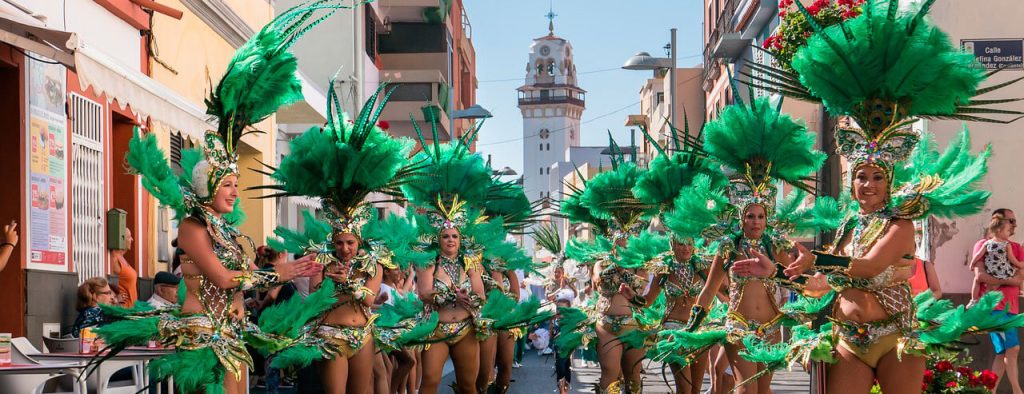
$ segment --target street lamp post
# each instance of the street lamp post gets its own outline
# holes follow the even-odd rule
[[[656,70],[666,68],[668,69],[670,87],[669,90],[669,121],[672,125],[676,125],[676,94],[677,88],[676,84],[677,54],[677,28],[670,28],[671,38],[668,58],[660,58],[654,57],[646,52],[640,52],[628,59],[622,68],[629,70]]]

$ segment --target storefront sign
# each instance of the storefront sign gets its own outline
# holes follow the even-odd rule
[[[987,69],[1024,70],[1024,39],[992,39],[990,40],[961,40],[961,46],[966,52],[974,54],[977,61]]]
[[[28,244],[30,249],[29,268],[56,270],[66,270],[68,237],[67,220],[67,117],[65,112],[66,96],[66,68],[62,66],[29,59],[29,92],[28,195]]]

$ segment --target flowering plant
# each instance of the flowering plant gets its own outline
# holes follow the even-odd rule
[[[953,394],[986,394],[992,392],[996,386],[997,378],[995,374],[989,370],[976,371],[965,365],[970,363],[970,359],[966,357],[960,360],[929,359],[923,377],[921,389],[923,394]],[[872,387],[871,394],[882,394],[880,386],[876,384]],[[954,362],[961,364],[957,366]]]
[[[798,49],[805,44],[807,40],[814,32],[804,13],[799,11],[793,0],[780,0],[779,4],[781,21],[777,31],[766,39],[761,46],[771,52],[785,70],[790,70],[789,64]],[[816,23],[822,27],[831,26],[860,15],[865,0],[815,0],[811,5],[804,7]]]
[[[967,366],[968,360],[959,360],[960,366],[955,365],[953,360],[933,360],[929,359],[922,384],[922,393],[988,393],[995,388],[997,377],[991,370],[976,371]]]

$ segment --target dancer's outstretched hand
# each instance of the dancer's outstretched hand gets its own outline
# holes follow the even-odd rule
[[[314,261],[314,255],[308,255],[290,262],[277,264],[274,267],[275,272],[279,275],[279,281],[286,282],[298,277],[309,277],[319,273],[322,267]]]
[[[734,275],[745,277],[769,277],[774,275],[776,271],[775,265],[766,255],[752,249],[747,252],[754,257],[752,258],[735,261],[731,269]]]
[[[807,248],[796,242],[796,248],[798,251],[798,257],[784,270],[784,274],[790,277],[791,280],[795,280],[813,267],[815,259],[815,256]]]

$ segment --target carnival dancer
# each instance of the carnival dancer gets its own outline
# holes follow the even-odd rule
[[[644,135],[659,153],[651,162],[647,171],[641,176],[633,190],[640,202],[658,207],[661,231],[665,231],[663,214],[674,209],[674,202],[679,196],[682,189],[692,184],[695,177],[704,176],[708,178],[712,189],[720,189],[726,185],[727,180],[715,163],[698,152],[687,127],[682,130],[672,128],[669,143],[663,146],[644,129]],[[647,271],[656,275],[652,289],[648,294],[649,299],[656,295],[659,289],[665,294],[665,309],[660,328],[668,330],[682,330],[689,318],[691,308],[704,286],[710,264],[696,252],[692,239],[685,239],[670,233],[665,242],[654,250],[655,256],[641,256],[641,260],[653,259]],[[704,375],[708,367],[709,357],[697,357],[692,364],[684,366],[677,362],[669,362],[677,394],[700,394]]]
[[[394,139],[377,125],[377,119],[391,92],[384,84],[380,86],[363,106],[357,118],[350,121],[346,115],[333,112],[333,108],[341,108],[333,88],[328,95],[328,122],[324,128],[311,128],[290,143],[291,151],[270,175],[278,183],[260,188],[279,191],[272,196],[308,196],[320,199],[330,230],[326,237],[308,240],[304,245],[284,245],[288,248],[305,248],[305,252],[315,254],[317,261],[323,264],[323,273],[311,278],[311,289],[330,286],[336,300],[332,308],[304,331],[311,333],[309,338],[299,338],[296,345],[306,349],[320,351],[308,355],[326,360],[319,366],[325,390],[332,393],[363,392],[373,387],[373,367],[376,348],[374,341],[374,321],[378,316],[370,311],[382,280],[383,268],[397,268],[393,260],[395,244],[389,245],[376,238],[367,237],[363,229],[375,220],[376,211],[367,199],[371,192],[400,196],[399,186],[410,180],[410,175],[418,167],[407,159],[414,144],[410,139]],[[281,364],[299,361],[297,357],[279,357]],[[284,235],[289,232],[279,228],[278,235]],[[297,234],[291,234],[287,239],[295,239]]]
[[[432,124],[432,143],[428,145],[421,134],[419,138],[424,149],[414,159],[424,165],[403,187],[403,191],[416,210],[424,249],[436,256],[417,266],[416,277],[418,295],[426,305],[427,310],[438,313],[440,322],[431,339],[436,341],[422,353],[423,374],[420,389],[420,393],[435,394],[439,387],[445,362],[450,357],[455,368],[456,392],[463,394],[476,393],[475,385],[480,366],[478,335],[485,336],[490,334],[492,322],[480,314],[486,298],[483,282],[482,253],[464,236],[466,227],[481,217],[470,208],[480,205],[491,182],[491,172],[480,155],[469,152],[468,144],[474,137],[474,131],[455,142],[442,144],[437,139],[436,125]]]
[[[804,182],[822,165],[824,154],[813,149],[815,138],[804,125],[779,111],[780,106],[763,98],[728,106],[716,120],[706,125],[704,148],[708,154],[733,172],[727,189],[728,205],[721,194],[710,199],[714,206],[709,209],[709,199],[699,197],[709,194],[711,179],[703,175],[694,182],[696,193],[685,192],[677,200],[676,209],[666,215],[666,225],[682,238],[701,234],[716,246],[717,252],[712,262],[707,281],[689,315],[688,331],[697,331],[726,274],[730,276],[728,309],[723,329],[726,351],[739,385],[737,391],[748,393],[769,393],[772,374],[762,372],[764,366],[744,360],[740,355],[744,348],[742,341],[749,334],[770,342],[779,341],[779,328],[784,317],[778,291],[779,280],[746,277],[750,274],[732,268],[734,262],[763,255],[783,266],[792,262],[788,254],[793,245],[781,231],[776,232],[776,178],[798,189],[808,189]],[[701,218],[712,220],[719,215],[718,223],[698,222]],[[746,381],[756,376],[761,376],[755,381]]]
[[[645,297],[648,278],[647,273],[637,267],[619,265],[614,250],[626,247],[628,236],[639,233],[647,224],[645,220],[654,212],[654,207],[640,203],[633,194],[632,190],[643,171],[633,161],[627,161],[615,142],[610,139],[612,154],[612,170],[598,174],[588,181],[580,199],[587,212],[582,215],[574,215],[569,220],[602,221],[609,230],[609,235],[612,239],[612,250],[609,259],[595,262],[592,281],[597,293],[596,311],[599,320],[596,326],[598,356],[602,372],[598,391],[612,393],[627,392],[637,394],[642,392],[641,371],[640,361],[644,358],[644,350],[624,348],[618,337],[639,328],[633,317],[634,312],[649,305]],[[568,214],[567,205],[563,204],[563,212]]]
[[[185,253],[181,260],[185,291],[181,308],[153,310],[145,303],[137,303],[134,309],[113,308],[108,315],[120,320],[97,331],[112,350],[92,361],[97,364],[128,346],[143,345],[155,336],[162,344],[175,347],[175,352],[151,361],[149,368],[155,381],[172,377],[183,392],[242,393],[246,391],[248,370],[253,364],[245,345],[269,351],[280,343],[247,321],[240,292],[251,289],[268,289],[296,277],[314,275],[317,266],[308,258],[276,265],[271,269],[256,270],[239,241],[244,238],[254,251],[253,243],[235,228],[243,216],[238,204],[238,149],[241,137],[251,132],[248,128],[272,115],[280,107],[302,99],[301,85],[295,74],[297,59],[288,52],[289,47],[304,33],[342,7],[331,1],[319,1],[291,9],[272,20],[236,51],[225,73],[207,100],[207,112],[218,121],[218,130],[206,134],[199,148],[182,151],[181,176],[175,176],[153,134],[133,136],[126,159],[132,172],[141,175],[143,186],[160,201],[174,210],[179,223],[179,245]]]
[[[785,272],[796,276],[811,269],[828,275],[828,284],[838,292],[831,316],[838,342],[834,363],[826,367],[827,392],[867,392],[876,380],[884,393],[920,392],[925,361],[921,354],[929,351],[922,341],[937,342],[942,332],[958,335],[968,328],[952,319],[943,327],[920,327],[915,318],[932,312],[944,303],[926,300],[920,311],[916,310],[907,281],[915,248],[913,220],[928,216],[955,217],[979,212],[990,194],[974,187],[986,171],[987,150],[976,156],[970,153],[966,132],[941,156],[931,147],[913,152],[922,136],[910,126],[919,119],[931,117],[993,121],[985,115],[1022,113],[985,107],[1008,100],[977,100],[973,97],[1009,84],[982,89],[977,86],[987,76],[971,55],[952,45],[945,34],[925,17],[933,1],[902,8],[897,0],[865,1],[858,16],[826,29],[811,20],[807,43],[799,48],[785,69],[767,66],[766,71],[779,71],[778,78],[760,79],[758,84],[785,94],[823,102],[830,114],[849,116],[855,124],[836,128],[837,151],[849,161],[849,184],[859,212],[841,227],[836,244],[825,253],[803,253]],[[957,316],[977,316],[977,308],[955,310]],[[924,58],[931,59],[927,68],[917,67]],[[810,13],[797,2],[800,12],[810,19]]]
[[[471,231],[475,242],[484,254],[483,265],[485,272],[482,279],[487,294],[497,290],[505,300],[503,304],[514,301],[516,306],[509,310],[499,310],[502,322],[495,321],[495,334],[480,342],[480,369],[476,383],[478,392],[492,392],[489,388],[493,386],[493,392],[502,394],[508,391],[511,378],[515,341],[524,335],[525,325],[544,318],[538,314],[539,301],[533,300],[520,302],[520,284],[516,270],[535,271],[528,256],[515,243],[505,242],[509,233],[522,233],[535,221],[534,206],[526,196],[521,186],[513,182],[502,182],[494,178],[480,211],[488,218],[500,219],[495,226],[473,226],[487,230],[488,234],[481,234],[477,231]],[[489,295],[488,303],[498,301]],[[509,324],[517,327],[503,330]],[[497,374],[493,373],[497,365]]]

